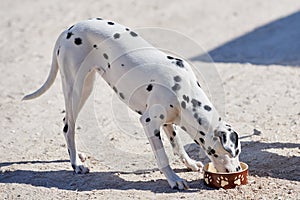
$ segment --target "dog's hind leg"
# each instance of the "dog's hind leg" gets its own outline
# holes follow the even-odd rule
[[[95,71],[93,70],[89,72],[83,72],[77,73],[78,75],[75,79],[71,79],[76,81],[71,85],[69,80],[68,85],[64,79],[63,81],[63,85],[65,97],[66,110],[65,125],[63,130],[67,144],[70,157],[71,164],[76,174],[77,173],[88,173],[89,169],[83,165],[82,161],[85,159],[79,154],[76,147],[75,136],[75,124],[79,113],[85,102],[90,95],[92,91],[95,77]]]
[[[170,142],[173,148],[174,154],[179,156],[179,157],[181,160],[186,166],[188,168],[194,171],[201,171],[203,167],[203,166],[202,162],[193,160],[189,156],[186,152],[182,144],[180,139],[175,130],[172,124],[165,124],[163,127],[164,130],[167,135]]]

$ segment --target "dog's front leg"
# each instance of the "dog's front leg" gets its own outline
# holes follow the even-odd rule
[[[146,111],[142,117],[141,116],[140,120],[143,126],[148,139],[155,156],[158,166],[159,170],[164,174],[171,188],[176,189],[188,189],[188,186],[185,180],[182,179],[178,176],[175,173],[170,167],[168,158],[164,149],[162,141],[161,142],[160,128],[163,123],[163,122],[160,118],[156,117],[152,117],[149,115],[149,111]],[[154,112],[151,112],[151,114],[155,114],[155,110]],[[158,112],[156,116],[160,115]]]
[[[177,135],[175,130],[172,124],[165,124],[163,128],[167,135],[173,148],[174,154],[179,156],[181,160],[186,166],[188,168],[194,171],[201,171],[203,167],[203,166],[202,162],[191,159],[187,153],[186,152],[182,144],[180,139]]]

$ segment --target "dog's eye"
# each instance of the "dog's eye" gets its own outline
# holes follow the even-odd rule
[[[238,145],[238,134],[235,132],[234,132],[230,134],[230,140],[234,143],[235,147],[235,149]]]
[[[225,132],[222,136],[222,141],[224,145],[227,141],[227,138]]]

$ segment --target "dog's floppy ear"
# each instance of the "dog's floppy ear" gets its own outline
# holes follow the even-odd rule
[[[239,154],[238,145],[239,141],[238,134],[234,131],[231,132],[226,130],[222,130],[220,131],[215,131],[215,136],[219,137],[219,138],[224,149],[233,157],[234,157]]]

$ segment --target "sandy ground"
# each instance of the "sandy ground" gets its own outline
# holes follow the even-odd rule
[[[2,0],[0,10],[0,71],[0,127],[0,199],[201,199],[300,199],[300,81],[299,36],[300,32],[299,19],[300,2],[295,0],[291,1],[229,1],[206,0],[192,1],[132,1],[110,0],[64,1],[60,0],[44,1],[40,0],[16,1]],[[165,144],[173,167],[180,176],[188,181],[190,189],[186,191],[171,190],[163,176],[157,169],[150,147],[137,121],[137,114],[129,113],[130,119],[122,121],[116,117],[116,112],[127,113],[127,108],[119,102],[105,83],[99,79],[93,96],[80,116],[77,129],[78,148],[88,156],[87,164],[91,167],[91,173],[84,175],[76,175],[72,173],[62,132],[64,104],[59,77],[54,85],[44,96],[30,102],[21,102],[22,96],[38,88],[44,82],[49,70],[53,45],[59,33],[76,22],[91,17],[100,17],[113,20],[133,28],[156,27],[155,31],[144,30],[146,38],[159,47],[182,54],[192,62],[204,74],[203,83],[225,119],[235,126],[242,137],[261,131],[262,134],[243,138],[241,160],[249,164],[250,168],[249,184],[230,190],[217,190],[205,187],[202,173],[187,171],[177,158],[172,155],[169,144]],[[193,157],[207,163],[208,159],[198,155],[198,149],[192,145],[188,150]],[[220,75],[211,77],[205,75],[205,66],[211,66],[212,71]],[[209,63],[202,57],[205,51],[209,52],[216,63]],[[160,34],[158,27],[173,32],[165,37]],[[185,44],[192,41],[202,48],[191,48]],[[192,40],[175,40],[178,35],[183,36]],[[179,135],[188,143],[190,142],[183,133]],[[214,90],[214,83],[218,86],[218,90]]]

